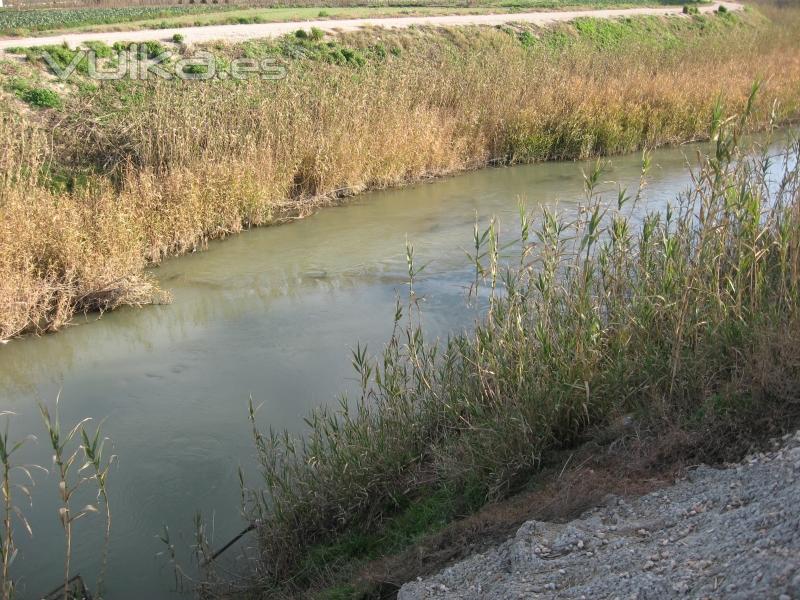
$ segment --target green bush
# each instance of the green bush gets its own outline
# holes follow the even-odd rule
[[[102,42],[98,41],[91,41],[84,43],[84,46],[93,52],[99,58],[108,58],[114,55],[114,49],[106,44]]]
[[[138,54],[140,59],[152,59],[157,57],[166,51],[165,47],[159,42],[154,40],[145,42],[139,45],[139,50]]]
[[[55,91],[45,88],[31,88],[21,93],[21,99],[33,106],[40,108],[58,108],[62,106],[62,102],[60,96]]]
[[[206,74],[208,71],[208,66],[200,64],[192,64],[186,66],[183,70],[184,73],[192,75],[197,75]]]
[[[172,40],[174,43],[179,44],[183,43],[185,38],[182,34],[178,33],[177,33],[173,35]]]
[[[112,49],[116,52],[120,53],[129,51],[135,45],[131,42],[116,42],[112,45]]]
[[[530,47],[534,46],[536,42],[536,38],[531,32],[527,31],[523,31],[523,32],[519,34],[519,40],[522,45],[526,47]]]
[[[360,66],[364,65],[366,61],[365,57],[357,50],[345,47],[341,49],[341,53],[345,59],[346,62]]]

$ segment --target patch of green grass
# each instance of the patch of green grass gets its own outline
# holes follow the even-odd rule
[[[93,52],[99,58],[107,58],[112,57],[115,53],[114,49],[103,42],[99,41],[89,41],[82,44],[86,47]]]
[[[20,93],[20,98],[24,101],[32,106],[39,108],[60,108],[62,105],[62,100],[58,93],[50,89],[37,87],[28,89]]]
[[[64,70],[74,64],[76,71],[84,74],[88,72],[88,62],[85,57],[79,58],[79,51],[70,49],[67,45],[47,45],[27,48],[12,48],[8,50],[10,53],[23,55],[28,61],[46,66],[48,70],[53,71],[53,64],[58,69]]]
[[[139,57],[142,59],[152,59],[157,57],[166,52],[166,48],[159,42],[154,40],[144,42],[139,45]]]
[[[30,105],[37,108],[60,108],[63,103],[59,94],[51,89],[43,87],[34,82],[18,77],[14,77],[8,83],[6,87],[16,95],[20,99]]]
[[[445,489],[434,490],[411,501],[403,500],[404,506],[386,506],[387,519],[381,528],[375,531],[354,529],[337,538],[333,543],[315,545],[307,554],[304,567],[300,568],[312,581],[316,573],[323,572],[335,565],[345,573],[363,563],[401,550],[426,535],[436,533],[457,518],[469,514],[481,506],[483,498],[476,487],[477,494],[471,494],[469,490],[462,490],[456,495]],[[330,587],[315,598],[359,598],[359,591],[352,585],[345,583]]]
[[[359,599],[363,596],[358,589],[352,584],[343,584],[334,586],[317,593],[314,596],[314,600],[355,600]]]
[[[200,64],[191,64],[184,67],[184,73],[191,75],[203,75],[208,73],[208,66]]]

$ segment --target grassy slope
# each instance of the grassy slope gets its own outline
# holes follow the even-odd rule
[[[200,26],[220,24],[254,23],[303,20],[322,18],[351,18],[411,15],[467,14],[503,11],[508,12],[531,10],[555,10],[581,8],[624,8],[638,6],[655,6],[687,3],[668,0],[486,0],[476,3],[463,3],[456,0],[433,1],[423,0],[374,5],[366,1],[344,4],[323,2],[306,6],[254,8],[193,6],[167,8],[103,9],[47,9],[0,12],[0,36],[17,36],[63,32],[126,30]]]

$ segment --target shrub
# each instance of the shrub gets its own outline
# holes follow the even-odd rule
[[[102,42],[98,41],[89,41],[84,44],[87,48],[93,52],[99,58],[108,58],[113,56],[114,52],[113,48]]]
[[[309,38],[313,41],[317,42],[322,40],[325,36],[325,32],[321,29],[316,27],[311,27]]]
[[[172,36],[172,41],[177,44],[181,44],[183,43],[185,38],[184,35],[180,34],[181,33],[177,33]]]
[[[385,45],[381,42],[370,47],[371,52],[380,60],[384,60],[387,55],[387,51]]]
[[[135,45],[134,43],[130,42],[115,42],[112,46],[113,50],[118,53],[130,51]]]
[[[32,88],[22,92],[21,97],[24,101],[33,106],[40,108],[57,108],[61,107],[62,103],[60,96],[55,91],[45,88]]]
[[[519,34],[519,39],[521,44],[526,47],[532,47],[536,42],[536,38],[531,32],[527,31],[523,31],[523,32]]]
[[[148,59],[156,58],[166,51],[165,47],[158,41],[153,40],[151,41],[147,41],[140,44],[138,53],[140,58],[143,59],[150,58]]]
[[[358,51],[354,49],[344,47],[341,49],[341,53],[344,58],[346,62],[354,64],[358,66],[363,66],[366,61],[365,57]]]
[[[203,64],[192,64],[184,67],[183,72],[187,74],[194,75],[200,75],[208,73],[208,66]]]

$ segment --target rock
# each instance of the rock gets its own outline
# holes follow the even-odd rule
[[[700,467],[668,489],[634,499],[607,496],[603,506],[565,525],[530,520],[519,528],[513,539],[482,555],[476,555],[427,580],[408,583],[400,589],[398,600],[476,600],[484,598],[591,598],[650,599],[724,597],[740,599],[761,597],[782,600],[800,600],[800,568],[795,557],[800,556],[800,482],[794,474],[800,469],[800,431],[784,438],[773,451],[749,457],[744,463],[725,469]]]

